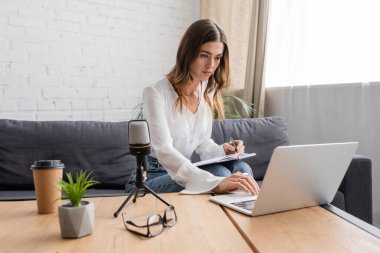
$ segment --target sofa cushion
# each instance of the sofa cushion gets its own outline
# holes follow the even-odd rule
[[[274,149],[278,146],[282,146],[289,145],[289,141],[286,122],[282,117],[276,116],[272,117],[241,119],[237,120],[231,119],[227,119],[214,122],[212,136],[216,143],[221,144],[229,141],[231,137],[234,139],[240,139],[244,141],[245,149],[246,153],[256,153],[256,156],[244,159],[253,169],[253,173],[256,180],[262,180],[266,171],[268,165]]]
[[[70,171],[74,173],[82,169],[89,171],[93,171],[93,177],[102,183],[95,186],[98,188],[123,189],[125,184],[129,179],[131,173],[135,167],[135,158],[129,155],[128,132],[128,122],[61,121],[26,121],[8,120],[0,119],[0,190],[29,190],[34,188],[33,183],[32,171],[30,169],[31,164],[36,160],[57,159],[62,161],[65,165],[64,173]]]

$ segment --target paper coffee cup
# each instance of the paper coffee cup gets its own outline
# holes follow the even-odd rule
[[[58,211],[58,207],[60,203],[61,195],[61,191],[58,183],[60,179],[62,179],[64,164],[59,160],[40,160],[34,162],[30,169],[33,171],[33,177],[38,210],[38,214],[45,214],[54,213]]]

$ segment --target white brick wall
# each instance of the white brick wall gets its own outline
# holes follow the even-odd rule
[[[31,120],[94,120],[117,121],[129,120],[131,111],[144,87],[159,79],[170,70],[175,60],[176,49],[183,32],[194,20],[199,18],[199,0],[31,0],[0,0],[0,118]]]

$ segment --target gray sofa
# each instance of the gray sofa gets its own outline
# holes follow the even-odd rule
[[[124,185],[129,179],[136,166],[135,157],[128,154],[129,150],[128,137],[128,122],[63,121],[23,121],[0,119],[0,200],[13,200],[34,199],[32,171],[31,173],[30,166],[35,160],[52,159],[62,160],[65,165],[65,172],[71,171],[75,173],[81,169],[92,171],[95,178],[101,183],[87,193],[87,197],[124,195]],[[215,121],[213,128],[213,139],[218,143],[228,142],[230,138],[245,140],[246,152],[255,152],[257,156],[245,159],[251,166],[256,180],[262,180],[264,176],[274,148],[281,145],[288,145],[287,124],[281,116],[256,119],[239,119]],[[372,195],[371,160],[362,156],[355,156],[352,161],[332,204],[367,222],[372,224]],[[196,153],[192,159],[197,160]]]

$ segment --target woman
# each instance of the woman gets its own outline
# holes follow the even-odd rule
[[[243,141],[237,140],[233,143],[226,143],[218,146],[211,138],[214,107],[220,119],[224,116],[221,90],[229,85],[229,59],[226,35],[215,23],[209,20],[198,20],[191,25],[183,36],[177,53],[176,64],[167,76],[152,86],[145,88],[143,95],[144,105],[144,114],[149,125],[152,149],[152,153],[148,160],[148,169],[146,185],[156,192],[177,192],[183,190],[188,193],[201,193],[210,191],[221,193],[241,189],[254,195],[259,193],[259,188],[252,176],[252,170],[247,164],[239,160],[218,164],[208,165],[198,168],[191,163],[190,158],[194,151],[199,154],[202,160],[229,154],[244,152]],[[133,178],[127,185],[126,191],[130,192],[134,184]]]

